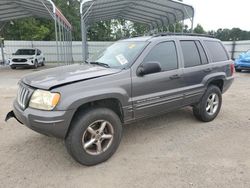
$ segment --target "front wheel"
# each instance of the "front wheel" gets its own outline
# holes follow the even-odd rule
[[[36,59],[33,66],[33,69],[37,69],[38,67],[38,61]]]
[[[235,69],[236,72],[242,72],[242,70],[240,69]]]
[[[41,66],[45,66],[45,58],[44,58],[41,64]]]
[[[120,143],[122,135],[122,126],[121,121],[117,114],[111,110],[104,108],[93,108],[86,112],[79,113],[74,119],[72,123],[70,131],[65,141],[66,148],[71,156],[82,165],[90,166],[99,164],[107,160],[114,154],[118,147]]]
[[[214,120],[218,115],[220,111],[222,103],[222,95],[221,90],[216,86],[212,85],[210,86],[209,86],[206,92],[202,98],[200,102],[200,103],[193,107],[193,113],[196,118],[201,121],[205,122],[209,122]]]
[[[10,66],[12,70],[13,68],[13,70],[17,68],[14,66]]]

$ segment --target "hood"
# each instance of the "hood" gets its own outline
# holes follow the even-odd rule
[[[32,55],[14,55],[10,58],[13,59],[24,59],[33,58],[36,56]]]
[[[119,72],[122,70],[116,69],[111,69],[99,66],[85,64],[83,65],[74,65],[59,67],[33,73],[23,78],[22,81],[26,84],[36,88],[47,90],[64,85],[74,83],[76,82],[88,80],[105,76],[114,74]]]

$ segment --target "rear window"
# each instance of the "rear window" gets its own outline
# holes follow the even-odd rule
[[[208,52],[212,60],[212,62],[218,62],[225,61],[229,60],[227,53],[223,46],[220,42],[214,41],[204,41],[205,44],[208,50]]]

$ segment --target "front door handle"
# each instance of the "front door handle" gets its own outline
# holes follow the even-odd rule
[[[169,79],[173,80],[181,78],[181,76],[177,74],[169,77],[171,78]]]

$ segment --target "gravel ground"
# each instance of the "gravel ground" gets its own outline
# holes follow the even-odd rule
[[[124,127],[123,139],[119,148],[115,155],[107,162],[94,167],[84,167],[75,162],[67,153],[62,140],[40,135],[19,124],[14,120],[10,120],[7,124],[3,121],[7,112],[11,111],[11,106],[16,94],[18,80],[24,75],[34,70],[12,70],[5,68],[0,68],[0,75],[0,187],[33,187],[69,187],[104,188],[117,187],[121,188],[134,187],[199,187],[219,187],[250,188],[250,182],[250,77],[250,72],[236,74],[236,79],[230,91],[224,95],[224,101],[221,113],[216,120],[210,123],[202,123],[193,118],[191,109],[187,108]]]

